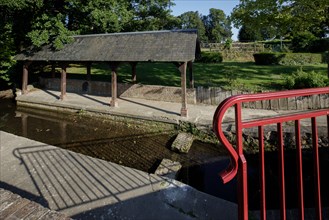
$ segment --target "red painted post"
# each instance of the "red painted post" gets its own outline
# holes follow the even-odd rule
[[[263,126],[277,124],[278,142],[280,189],[280,203],[281,219],[286,219],[286,194],[285,187],[284,154],[283,131],[282,124],[286,122],[295,121],[296,142],[297,154],[297,161],[299,209],[299,215],[302,220],[305,216],[304,209],[302,163],[302,156],[300,119],[312,119],[312,133],[314,164],[314,172],[316,211],[317,219],[322,219],[321,210],[322,212],[321,201],[319,156],[318,145],[318,138],[316,122],[316,117],[327,116],[327,121],[328,137],[329,135],[329,109],[312,110],[305,112],[297,112],[285,115],[275,116],[265,118],[242,121],[241,110],[242,103],[293,97],[300,97],[312,95],[329,94],[329,86],[323,88],[319,88],[295,90],[254,94],[248,94],[232,96],[223,101],[218,107],[215,112],[213,120],[213,126],[215,134],[223,145],[229,152],[231,161],[229,166],[223,171],[220,174],[223,183],[227,183],[237,176],[238,180],[238,203],[239,219],[248,219],[247,163],[243,154],[242,137],[242,130],[247,128],[258,127],[259,136],[260,158],[260,165],[261,169],[260,173],[261,197],[261,218],[266,220],[265,184],[265,171],[263,170],[265,166],[263,154],[263,150],[264,144],[262,139],[264,135]],[[226,137],[222,127],[224,118],[227,110],[234,106],[235,108],[236,148]]]
[[[297,175],[298,175],[297,179],[298,187],[298,195],[299,215],[299,219],[303,220],[304,218],[304,206],[303,187],[303,178],[302,159],[302,152],[301,135],[300,120],[295,120],[295,131],[296,139],[297,159]]]
[[[315,195],[316,215],[317,218],[315,219],[321,220],[322,218],[321,196],[320,181],[320,173],[319,160],[318,141],[318,136],[316,118],[314,117],[311,118],[312,126],[312,138],[314,165],[313,164],[314,170],[314,184],[315,190],[314,188]]]
[[[241,103],[237,103],[235,106],[236,131],[236,142],[238,157],[239,155],[238,165],[240,168],[238,171],[238,190],[237,188],[238,194],[238,211],[239,219],[248,219],[248,199],[247,178],[247,162],[243,154],[242,125],[242,120]]]
[[[281,220],[285,220],[286,218],[286,210],[285,191],[285,181],[284,162],[284,149],[283,136],[282,123],[278,123],[277,125],[278,137],[278,143],[279,161],[279,165],[280,191],[280,212]]]
[[[265,169],[264,144],[264,135],[263,126],[259,126],[258,129],[259,147],[259,158],[260,176],[260,204],[261,218],[262,220],[266,220],[266,201],[265,182]]]

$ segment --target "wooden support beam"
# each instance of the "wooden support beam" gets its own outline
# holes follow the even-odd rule
[[[32,62],[27,62],[23,64],[23,69],[22,84],[22,94],[27,94],[28,90],[27,92],[28,78],[28,70],[29,66],[31,63]]]
[[[86,77],[87,81],[91,81],[91,68],[92,64],[93,63],[89,62],[86,64],[87,72],[87,76]]]
[[[56,74],[55,64],[53,62],[51,65],[51,70],[52,78],[55,78],[56,77],[55,73]]]
[[[189,84],[190,88],[194,88],[194,83],[193,68],[193,63],[194,62],[190,61],[186,64],[188,65],[189,79]]]
[[[111,83],[112,89],[112,96],[110,104],[112,107],[116,107],[118,106],[117,95],[117,72],[116,72],[119,65],[119,62],[110,62],[111,73],[112,77]]]
[[[187,97],[186,80],[186,76],[187,62],[180,63],[179,70],[181,74],[181,81],[182,99],[181,116],[184,117],[188,117],[187,101]]]
[[[66,87],[67,79],[66,81],[67,76],[66,69],[66,65],[64,64],[62,65],[61,74],[61,91],[60,100],[64,100],[66,97]]]
[[[130,66],[131,64],[132,72],[132,82],[135,83],[136,83],[137,79],[136,78],[136,67],[138,62],[129,62]]]

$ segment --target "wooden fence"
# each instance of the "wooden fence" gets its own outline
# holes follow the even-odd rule
[[[301,110],[310,109],[329,108],[329,90],[327,94],[321,95],[307,96],[295,98],[285,98],[281,99],[260,101],[248,103],[244,103],[243,107],[248,108],[260,109],[281,110]],[[205,104],[210,105],[217,105],[224,100],[229,97],[233,95],[243,94],[248,93],[254,93],[252,92],[230,91],[221,90],[221,88],[213,87],[208,88],[200,87],[196,87],[196,99],[197,103]]]

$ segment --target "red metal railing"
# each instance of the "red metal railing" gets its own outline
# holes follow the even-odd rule
[[[248,94],[232,96],[223,101],[218,107],[214,115],[213,126],[215,133],[220,141],[227,149],[231,157],[231,162],[225,171],[222,171],[220,175],[224,183],[231,181],[237,175],[238,186],[237,187],[239,219],[248,219],[248,201],[247,178],[247,162],[243,152],[243,141],[242,132],[244,128],[258,127],[260,170],[260,207],[261,219],[266,219],[265,170],[264,147],[264,125],[277,124],[278,138],[280,189],[280,213],[281,219],[286,219],[286,206],[284,168],[284,153],[283,134],[282,123],[290,121],[295,121],[296,148],[297,154],[298,191],[299,219],[304,219],[303,175],[302,160],[301,125],[300,120],[310,118],[312,127],[312,137],[314,164],[314,178],[316,214],[317,219],[322,219],[320,184],[319,156],[318,147],[318,134],[317,130],[316,117],[327,115],[327,119],[328,137],[329,135],[329,109],[316,110],[296,113],[288,115],[245,121],[242,118],[242,103],[266,100],[271,100],[283,98],[306,96],[322,94],[329,94],[329,87],[323,88],[307,89],[265,93],[255,94]],[[224,135],[222,125],[225,112],[231,107],[235,107],[236,146],[235,149]]]

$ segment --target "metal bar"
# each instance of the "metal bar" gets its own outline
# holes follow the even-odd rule
[[[310,112],[306,112],[290,115],[281,116],[269,118],[259,119],[251,121],[243,122],[243,128],[249,128],[258,126],[263,125],[263,126],[266,125],[272,124],[285,122],[303,119],[314,117],[322,116],[325,115],[329,115],[329,109],[325,109],[321,110],[318,110]]]
[[[304,206],[303,187],[303,178],[302,159],[302,152],[301,135],[300,120],[296,120],[295,123],[295,131],[296,139],[297,159],[297,173],[298,191],[298,195],[299,215],[299,219],[303,220],[304,218]]]
[[[320,173],[319,160],[318,141],[318,136],[316,118],[314,117],[311,118],[312,126],[312,140],[313,150],[314,166],[313,164],[314,170],[314,177],[315,195],[316,215],[317,218],[315,219],[321,220],[322,218],[321,198],[320,181]]]
[[[276,99],[293,97],[302,96],[307,96],[321,94],[325,94],[329,93],[329,87],[323,87],[319,88],[305,89],[292,90],[277,92],[270,92],[262,93],[250,94],[236,95],[229,98],[233,99],[238,102],[248,102],[266,100],[271,100]]]
[[[285,220],[286,218],[286,210],[285,191],[285,180],[284,161],[284,153],[283,134],[282,123],[278,123],[277,125],[278,137],[278,141],[279,165],[279,169],[280,187],[280,215],[282,220]]]
[[[239,219],[248,219],[248,199],[247,178],[247,162],[243,154],[242,128],[241,124],[242,122],[241,103],[237,103],[235,106],[235,112],[236,136],[236,140],[237,152],[239,156],[238,165],[240,168],[238,172],[238,190],[237,188],[238,194],[238,211]]]
[[[263,127],[259,125],[258,130],[259,148],[259,157],[260,175],[260,204],[261,218],[262,220],[266,220],[266,201],[265,182],[265,166],[264,147],[264,134]]]

